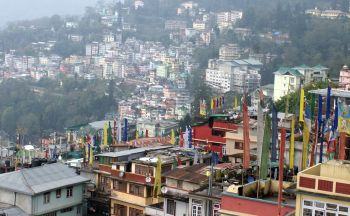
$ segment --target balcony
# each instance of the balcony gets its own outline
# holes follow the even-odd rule
[[[151,197],[143,197],[127,193],[113,190],[111,194],[111,199],[115,200],[119,200],[124,202],[131,203],[141,206],[146,206],[158,203],[163,199]]]

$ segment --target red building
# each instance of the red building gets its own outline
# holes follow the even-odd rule
[[[230,131],[234,131],[238,129],[238,125],[235,124],[231,122],[224,120],[217,119],[213,119],[212,122],[207,123],[200,125],[194,126],[192,127],[193,131],[193,142],[195,146],[203,147],[207,149],[218,153],[220,157],[221,157],[226,154],[226,132]]]

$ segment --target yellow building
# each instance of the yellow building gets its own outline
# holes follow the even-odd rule
[[[333,160],[325,163],[316,165],[303,171],[298,173],[296,209],[295,215],[298,216],[341,216],[350,216],[350,161],[345,161]]]

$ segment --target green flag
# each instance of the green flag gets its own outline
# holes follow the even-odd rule
[[[260,172],[260,179],[264,179],[267,177],[268,171],[269,150],[271,139],[271,132],[272,134],[271,127],[271,119],[268,114],[267,116],[266,114],[265,120],[265,124],[263,140],[262,153],[261,157]]]

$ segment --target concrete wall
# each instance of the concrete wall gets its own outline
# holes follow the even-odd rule
[[[83,186],[84,185],[80,184],[78,185],[73,186],[73,196],[68,198],[66,196],[67,191],[66,187],[61,188],[61,196],[60,198],[56,198],[56,189],[51,191],[50,192],[50,202],[45,204],[44,203],[44,193],[39,194],[33,197],[33,213],[36,214],[42,214],[62,209],[76,205],[82,204],[83,196]]]
[[[31,203],[32,201],[31,196],[17,193],[2,189],[0,189],[0,202],[3,203],[4,203],[17,206],[22,209],[25,213],[30,214],[32,213],[32,207]]]

